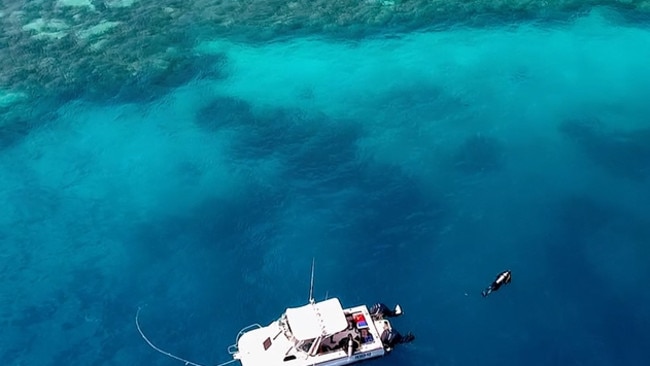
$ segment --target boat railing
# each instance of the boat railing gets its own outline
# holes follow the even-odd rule
[[[238,352],[238,348],[237,345],[240,338],[247,332],[254,329],[259,329],[263,327],[260,324],[256,323],[245,327],[240,330],[236,338],[235,344],[229,346],[228,348],[228,352],[231,356],[232,355]]]

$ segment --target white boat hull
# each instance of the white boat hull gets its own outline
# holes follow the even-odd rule
[[[238,336],[236,343],[229,350],[235,360],[239,360],[242,366],[343,366],[370,359],[382,357],[388,352],[381,340],[381,332],[392,329],[390,322],[385,319],[373,319],[365,305],[342,309],[337,299],[330,299],[320,303],[311,303],[303,307],[290,309],[279,319],[264,327],[257,325],[245,328]]]

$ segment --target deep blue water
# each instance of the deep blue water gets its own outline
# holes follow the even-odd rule
[[[650,28],[641,24],[623,24],[596,11],[564,24],[494,26],[482,29],[461,28],[352,41],[303,38],[252,45],[213,40],[198,45],[195,52],[228,56],[223,80],[195,80],[152,102],[123,104],[70,100],[42,118],[0,150],[0,278],[0,359],[7,365],[181,365],[148,348],[135,329],[134,315],[140,305],[144,331],[160,347],[198,363],[212,365],[228,360],[227,350],[240,328],[254,322],[269,323],[290,306],[302,305],[308,298],[311,259],[316,259],[315,296],[320,299],[337,295],[346,306],[379,301],[402,305],[406,314],[394,323],[401,332],[412,331],[418,338],[373,365],[650,365],[650,265]],[[513,283],[483,300],[479,292],[507,267],[513,271]]]

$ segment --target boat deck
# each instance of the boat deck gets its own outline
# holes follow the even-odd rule
[[[354,352],[365,351],[382,347],[380,335],[385,327],[390,327],[389,322],[382,320],[374,321],[371,317],[366,306],[359,306],[350,308],[344,310],[348,325],[347,329],[323,339],[319,349],[318,354],[324,354],[341,350],[347,351],[350,338],[352,339]]]

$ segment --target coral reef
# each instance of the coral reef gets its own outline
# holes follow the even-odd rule
[[[488,1],[484,0],[455,1],[439,0],[326,0],[262,1],[244,0],[48,0],[34,2],[23,0],[3,4],[0,17],[3,33],[0,37],[0,93],[22,93],[30,98],[57,95],[98,99],[132,98],[145,99],[154,98],[166,89],[198,77],[219,77],[223,57],[207,58],[194,52],[194,46],[202,40],[218,38],[249,42],[257,42],[287,35],[314,34],[335,37],[360,37],[389,32],[444,26],[461,23],[479,25],[491,22],[568,18],[593,6],[611,6],[634,14],[634,19],[647,18],[650,13],[650,0],[549,0],[545,1],[513,0]],[[213,71],[207,75],[201,71],[207,66]],[[136,86],[135,91],[126,92],[125,87]]]

